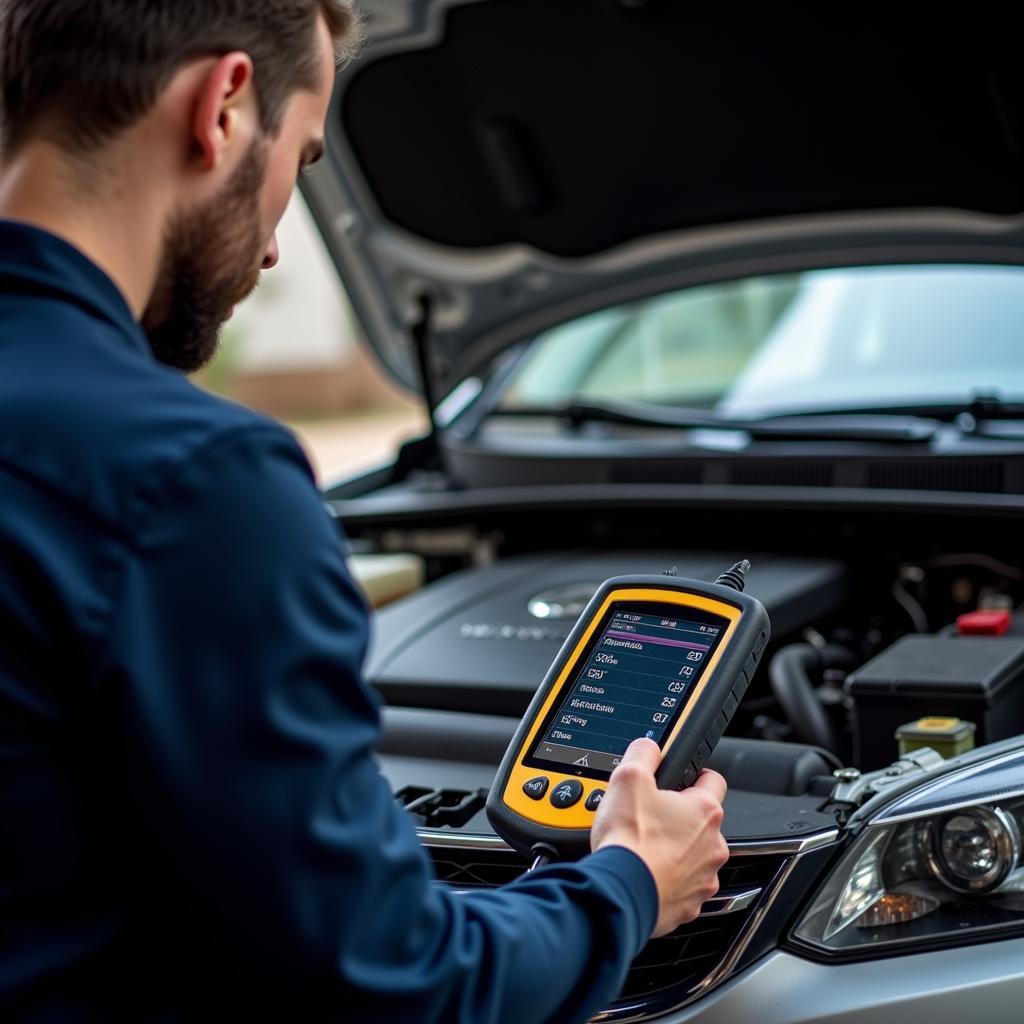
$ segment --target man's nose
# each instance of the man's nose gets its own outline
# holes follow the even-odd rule
[[[275,233],[270,240],[261,265],[263,270],[269,270],[276,266],[279,260],[280,253],[277,238]]]

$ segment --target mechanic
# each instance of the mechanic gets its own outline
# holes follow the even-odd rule
[[[335,0],[1,0],[0,47],[4,143],[0,193],[0,869],[0,1016],[5,1022],[236,1019],[515,1022],[583,1020],[617,995],[630,961],[649,939],[695,917],[728,853],[719,829],[725,783],[711,771],[683,794],[656,790],[657,748],[647,739],[633,745],[612,778],[585,861],[550,866],[499,890],[457,895],[435,882],[406,813],[397,807],[373,757],[379,731],[378,700],[360,677],[369,619],[300,447],[279,425],[198,390],[184,377],[212,357],[221,325],[279,255],[274,233],[301,170],[319,156],[337,56],[350,53],[360,30],[351,8]]]

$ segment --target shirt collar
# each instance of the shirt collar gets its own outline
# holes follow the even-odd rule
[[[21,286],[79,306],[89,313],[105,320],[117,329],[132,345],[147,353],[151,351],[144,332],[134,317],[123,294],[109,276],[81,252],[61,238],[35,226],[16,221],[0,220],[0,292],[18,292]]]

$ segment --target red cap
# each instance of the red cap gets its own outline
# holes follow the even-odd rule
[[[980,610],[960,615],[957,619],[958,635],[983,635],[998,636],[1007,632],[1011,623],[1011,612],[1007,610]]]

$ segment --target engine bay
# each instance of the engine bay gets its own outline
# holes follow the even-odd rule
[[[385,516],[353,499],[335,502],[357,552],[404,552],[422,559],[424,586],[377,610],[366,674],[387,704],[382,755],[397,792],[416,781],[419,790],[468,792],[486,788],[511,732],[583,606],[604,578],[624,573],[676,571],[680,576],[708,579],[740,556],[751,558],[750,592],[765,604],[773,623],[772,643],[721,745],[717,766],[727,768],[731,786],[726,829],[729,835],[771,835],[769,823],[742,793],[798,801],[807,815],[824,807],[838,767],[867,773],[888,766],[903,754],[895,731],[923,720],[957,720],[970,735],[968,749],[1024,732],[1024,619],[1018,615],[1022,577],[1009,522],[987,516],[985,549],[970,550],[983,517],[930,515],[903,508],[886,513],[792,508],[783,514],[765,505],[748,532],[757,547],[738,548],[735,525],[746,518],[742,509],[724,507],[713,517],[692,508],[670,529],[670,511],[590,510],[572,546],[567,533],[573,510],[533,508],[514,518],[490,508],[453,524],[451,516]],[[683,548],[656,543],[671,533],[707,543]],[[457,827],[486,831],[486,822],[473,811]],[[775,807],[776,833],[793,827],[780,805]],[[773,548],[764,542],[772,536],[785,542]],[[939,736],[930,745],[946,752]]]

